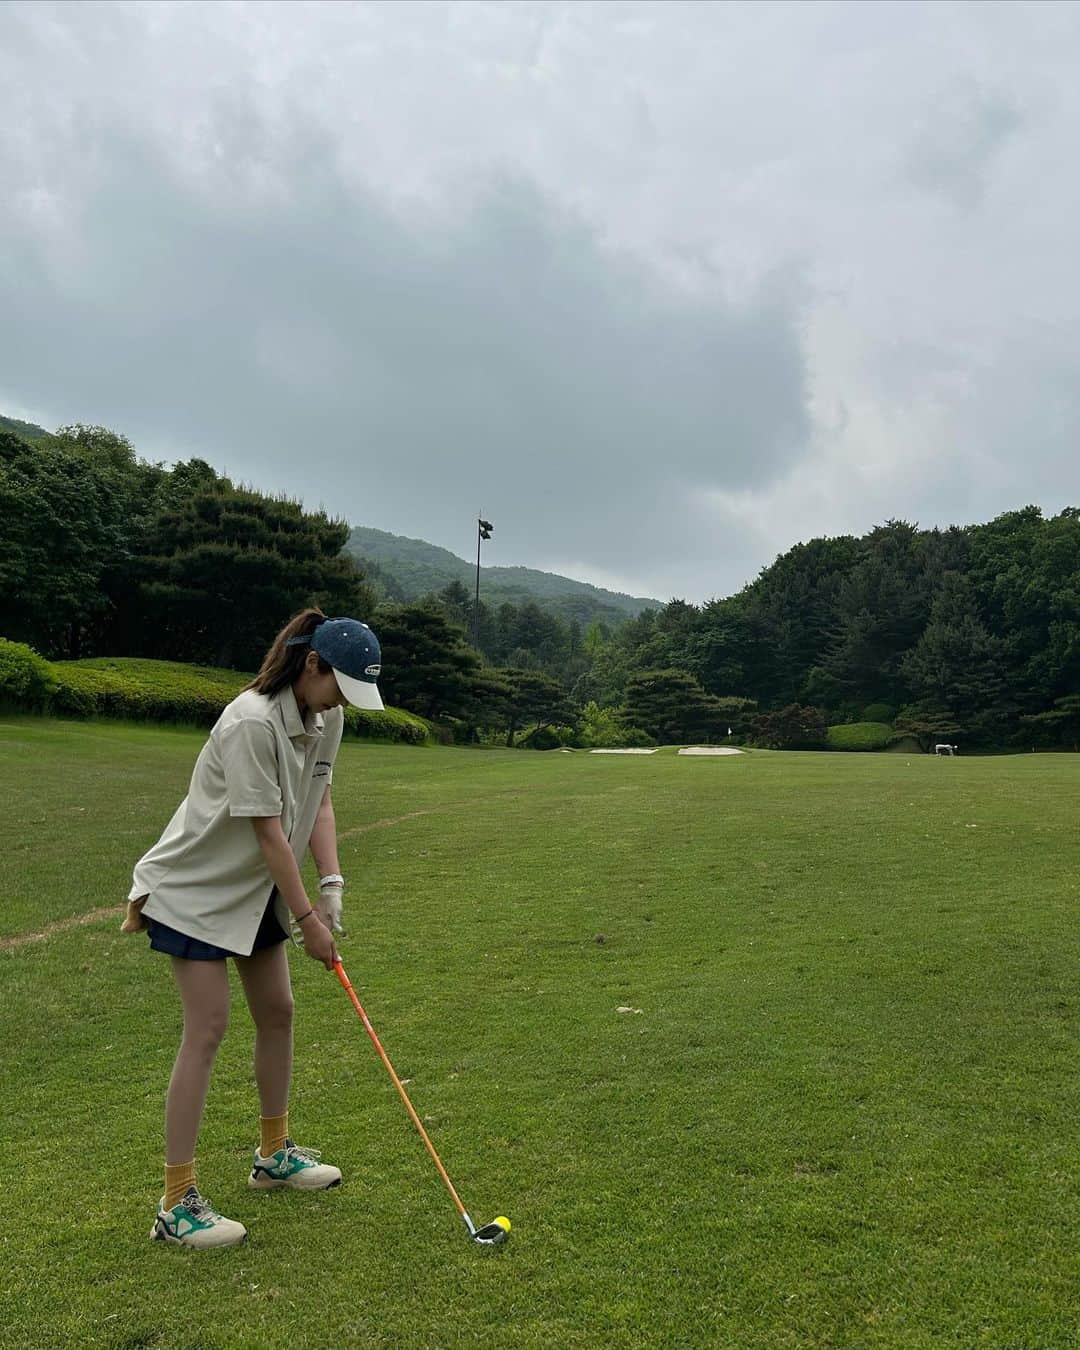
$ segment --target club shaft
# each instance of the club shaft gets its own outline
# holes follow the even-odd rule
[[[413,1122],[438,1169],[439,1173],[461,1216],[471,1230],[471,1225],[463,1205],[406,1092],[380,1042],[349,980],[342,963],[339,958],[334,967],[337,977],[349,996],[380,1057],[387,1069]]]

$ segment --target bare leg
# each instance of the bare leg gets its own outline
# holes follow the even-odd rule
[[[279,943],[247,957],[236,957],[236,964],[241,977],[249,1009],[256,1027],[255,1050],[255,1073],[260,1099],[260,1114],[265,1117],[282,1116],[288,1109],[293,1047],[293,1002],[285,944]]]
[[[182,999],[184,1015],[183,1037],[172,1072],[166,1100],[166,1164],[177,1165],[191,1161],[205,1104],[213,1061],[228,1023],[229,987],[225,961],[193,961],[172,957],[172,969]]]

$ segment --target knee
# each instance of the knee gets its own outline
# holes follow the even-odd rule
[[[205,1013],[194,1025],[186,1023],[184,1031],[184,1043],[186,1048],[204,1058],[210,1059],[214,1057],[227,1029],[228,1019],[227,1010],[219,1013]]]
[[[291,1031],[294,1012],[294,1003],[291,992],[269,1000],[261,1004],[255,1017],[256,1024],[259,1030],[280,1033]]]

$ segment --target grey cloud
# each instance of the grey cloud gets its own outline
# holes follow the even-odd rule
[[[233,93],[209,107],[195,173],[125,127],[102,123],[80,131],[77,153],[94,161],[96,175],[64,208],[78,245],[76,266],[57,257],[63,247],[24,220],[1,225],[0,291],[7,317],[0,340],[1,390],[19,406],[63,409],[63,416],[110,423],[129,433],[146,453],[204,456],[262,487],[286,489],[355,520],[448,542],[482,503],[514,545],[510,560],[540,562],[580,551],[583,537],[597,566],[644,579],[674,547],[694,553],[683,527],[695,491],[765,484],[797,456],[807,437],[797,287],[781,280],[736,308],[719,297],[674,293],[639,263],[606,249],[592,229],[521,178],[494,175],[457,213],[410,225],[337,173],[333,140],[298,119],[270,130],[250,103]]]
[[[0,5],[0,303],[0,410],[113,423],[153,455],[203,454],[237,476],[321,501],[353,518],[469,552],[473,511],[481,507],[498,525],[489,558],[619,579],[639,593],[727,594],[801,537],[866,528],[888,516],[963,523],[1036,499],[1055,510],[1080,492],[1075,356],[1080,343],[1074,237],[1080,190],[1068,171],[1080,121],[1080,7],[1060,4],[619,4],[45,4]]]
[[[954,85],[936,101],[909,150],[907,164],[910,179],[920,187],[944,199],[959,209],[971,210],[982,203],[995,162],[1009,141],[1023,127],[1024,117],[1016,103],[1003,91],[986,88],[973,81],[965,80]]]

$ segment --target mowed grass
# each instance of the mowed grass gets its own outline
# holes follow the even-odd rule
[[[759,753],[719,759],[400,748],[346,743],[333,787],[348,886],[343,958],[371,1018],[476,1221],[509,1214],[514,1237],[494,1253],[473,1248],[362,1027],[333,976],[292,952],[298,1019],[292,1131],[344,1168],[346,1185],[326,1195],[251,1194],[244,1185],[256,1128],[251,1026],[239,994],[216,1068],[197,1161],[203,1191],[251,1231],[243,1248],[200,1255],[147,1242],[160,1185],[163,1096],[181,1024],[165,961],[108,919],[0,950],[0,1118],[5,1168],[0,1203],[0,1344],[24,1346],[714,1346],[1075,1346],[1080,1324],[1077,1024],[1080,758],[1058,754],[988,758]],[[15,719],[0,723],[5,810],[0,826],[0,930],[29,933],[123,897],[133,859],[155,838],[183,793],[202,738],[199,733]]]

